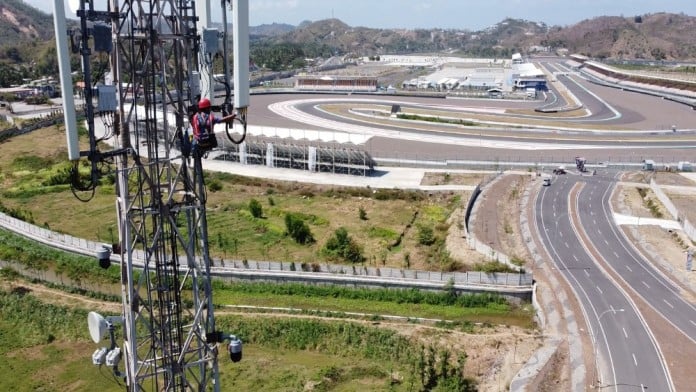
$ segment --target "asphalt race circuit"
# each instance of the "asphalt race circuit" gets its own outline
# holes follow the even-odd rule
[[[694,161],[696,142],[696,131],[692,127],[696,122],[696,112],[686,105],[648,95],[628,92],[591,83],[577,76],[566,77],[559,75],[558,79],[582,103],[588,114],[581,117],[545,116],[515,113],[521,111],[531,112],[541,104],[537,101],[523,101],[480,99],[451,99],[420,97],[365,95],[289,94],[265,94],[253,95],[249,115],[252,125],[271,127],[348,132],[369,136],[364,148],[375,158],[462,160],[460,159],[523,162],[570,162],[578,155],[586,157],[589,163],[639,163],[646,158],[659,162]],[[341,115],[321,108],[327,105],[345,105],[366,110],[371,107],[387,107],[398,103],[404,111],[416,108],[476,116],[495,116],[506,123],[499,126],[489,124],[485,127],[454,127],[430,123],[397,121],[388,118],[378,121],[374,117]],[[530,127],[525,128],[524,124],[538,120],[554,122],[558,126]],[[607,126],[611,131],[600,129]]]

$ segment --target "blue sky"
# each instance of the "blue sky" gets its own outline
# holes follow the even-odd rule
[[[305,20],[313,21],[335,17],[352,26],[361,26],[377,28],[450,28],[479,30],[495,24],[507,17],[517,18],[546,23],[552,25],[571,25],[584,19],[605,15],[628,17],[648,13],[662,12],[683,13],[696,17],[696,0],[487,0],[483,1],[477,0],[250,0],[250,25],[269,24],[275,22],[296,25]],[[53,0],[23,0],[47,13],[52,13]],[[219,7],[220,0],[210,0],[214,7]],[[96,0],[97,4],[106,4],[106,0]]]

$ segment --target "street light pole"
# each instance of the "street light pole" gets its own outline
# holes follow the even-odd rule
[[[595,368],[594,371],[595,373],[593,377],[593,387],[598,389],[602,388],[601,382],[598,378],[599,374],[598,361],[598,345],[597,340],[599,331],[601,328],[601,319],[605,314],[610,313],[624,312],[625,309],[615,309],[611,308],[606,310],[599,314],[597,318],[597,330],[593,333],[594,351]]]

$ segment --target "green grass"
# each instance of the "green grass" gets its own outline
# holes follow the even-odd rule
[[[411,224],[423,222],[442,222],[467,198],[461,194],[433,194],[409,190],[356,188],[321,186],[243,177],[224,173],[205,172],[205,177],[209,184],[214,182],[220,185],[218,192],[208,192],[207,213],[211,255],[216,258],[263,259],[302,262],[327,262],[328,258],[319,251],[335,231],[342,225],[362,248],[369,263],[377,260],[387,266],[400,267],[405,252],[410,252],[412,268],[428,269],[426,259],[434,250],[416,246],[415,231],[408,229]],[[15,137],[3,144],[3,155],[0,159],[0,178],[3,182],[2,206],[15,215],[56,231],[95,241],[110,243],[117,241],[116,228],[115,194],[112,175],[106,175],[90,203],[79,202],[71,193],[67,184],[69,168],[64,148],[55,148],[64,144],[64,136],[55,126]],[[290,213],[302,218],[308,225],[317,243],[299,246],[285,232],[284,216]],[[248,210],[249,200],[258,199],[263,209],[263,218],[253,218]],[[80,165],[81,176],[88,175],[89,167]],[[359,209],[364,209],[368,220],[359,219]],[[406,233],[397,248],[394,243],[401,233]],[[272,202],[265,196],[273,194]]]
[[[297,391],[314,384],[316,391],[396,391],[421,390],[420,372],[446,353],[435,348],[430,350],[392,330],[343,321],[327,321],[265,317],[225,316],[220,314],[215,318],[219,329],[237,334],[244,342],[244,359],[233,365],[224,354],[219,359],[221,379],[224,390]],[[98,347],[89,340],[85,321],[88,310],[45,303],[21,290],[0,289],[0,373],[4,390],[21,391],[123,391],[109,370],[91,365],[90,355]],[[456,381],[472,384],[454,369],[444,371],[448,378],[436,377],[433,382],[447,384]],[[418,361],[425,356],[425,362]]]
[[[512,311],[509,307],[493,305],[479,308],[465,308],[452,306],[420,304],[402,304],[387,302],[349,299],[345,298],[309,298],[296,296],[266,295],[262,297],[257,295],[238,293],[216,292],[214,301],[219,304],[238,304],[268,307],[283,307],[322,311],[339,312],[354,312],[381,315],[394,315],[415,318],[428,318],[441,319],[462,322],[478,322],[496,324],[514,325],[528,328],[532,325],[530,312],[519,310]]]

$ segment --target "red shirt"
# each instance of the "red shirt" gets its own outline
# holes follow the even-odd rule
[[[216,116],[211,113],[199,112],[194,115],[192,123],[193,129],[193,135],[196,140],[200,140],[202,134],[203,134],[203,138],[207,138],[213,134],[213,125],[221,122],[221,118]]]

